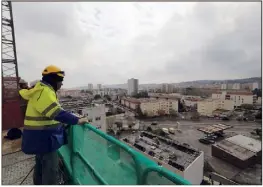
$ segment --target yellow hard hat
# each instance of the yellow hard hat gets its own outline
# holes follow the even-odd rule
[[[58,67],[53,65],[50,65],[48,66],[43,70],[42,75],[55,74],[56,74],[61,77],[64,77],[65,76],[65,72],[63,71]]]

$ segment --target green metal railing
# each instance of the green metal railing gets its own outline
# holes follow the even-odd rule
[[[89,124],[86,124],[82,126],[73,126],[69,128],[68,135],[68,139],[69,143],[59,149],[59,154],[64,164],[66,172],[69,177],[72,184],[89,185],[155,185],[159,184],[164,185],[186,185],[190,183],[181,177],[170,171],[160,166],[142,154],[138,152],[124,143],[102,132]]]

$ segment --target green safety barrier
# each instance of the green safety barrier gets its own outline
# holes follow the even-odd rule
[[[64,167],[71,184],[86,185],[189,185],[189,182],[176,174],[166,169],[122,142],[106,134],[89,124],[86,124],[82,126],[77,125],[73,126],[68,129],[68,144],[60,148],[58,152],[60,157],[63,162]]]

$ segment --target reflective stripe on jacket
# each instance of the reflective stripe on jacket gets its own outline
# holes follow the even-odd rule
[[[55,92],[51,86],[43,82],[38,82],[34,88],[28,90],[24,89],[19,91],[20,95],[26,100],[28,100],[28,104],[25,116],[24,125],[25,125],[23,134],[22,145],[22,151],[27,154],[38,154],[51,152],[56,150],[60,148],[65,142],[65,136],[63,125],[58,121],[53,119],[63,110],[59,104],[57,97]]]

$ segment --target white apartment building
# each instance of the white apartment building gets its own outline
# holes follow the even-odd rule
[[[133,110],[135,110],[139,107],[141,102],[140,101],[139,99],[129,98],[125,98],[121,99],[121,104]]]
[[[57,93],[59,97],[64,97],[68,96],[75,97],[80,97],[85,95],[85,93],[81,93],[81,90],[66,90],[62,89],[57,92]]]
[[[174,86],[171,84],[162,84],[161,89],[162,92],[165,93],[173,93]]]
[[[241,84],[241,89],[246,90],[253,90],[253,83],[245,83]]]
[[[133,122],[128,120],[128,116],[125,114],[116,114],[118,115],[107,116],[106,119],[106,130],[112,129],[116,132],[118,129],[117,125],[115,123],[119,121],[123,122],[122,123],[122,129],[126,130],[129,129],[129,123],[131,122]],[[135,125],[131,127],[133,128],[131,129],[138,130],[140,125],[140,124],[138,120],[134,120]]]
[[[241,87],[240,83],[234,83],[232,89],[235,90],[240,90],[241,88]]]
[[[89,120],[90,124],[98,128],[104,132],[106,132],[106,120],[105,105],[99,105],[92,107],[88,107],[82,108],[82,115],[86,116]]]
[[[204,116],[211,115],[214,113],[212,112],[218,109],[229,110],[233,110],[234,108],[234,101],[230,100],[224,100],[219,98],[217,99],[211,99],[200,101],[197,104],[197,111],[199,114]]]
[[[136,110],[139,106],[142,112],[142,113],[148,116],[159,116],[159,111],[163,111],[165,115],[166,114],[170,114],[170,111],[173,110],[176,112],[178,112],[178,99],[171,99],[165,98],[167,99],[162,98],[156,99],[157,98],[143,99],[125,98],[121,100],[121,104],[125,106],[134,110]]]
[[[88,90],[93,90],[93,84],[88,84]]]
[[[137,79],[131,78],[133,79],[128,79],[128,94],[129,96],[133,96],[137,94],[138,92],[138,86],[139,82],[138,84],[138,79]]]
[[[146,114],[148,116],[159,116],[159,111],[163,111],[165,115],[166,114],[170,114],[170,111],[173,110],[176,112],[178,112],[178,100],[166,99],[149,99],[145,100],[142,100],[140,106],[142,113]]]
[[[257,99],[256,96],[252,96],[254,95],[250,92],[230,92],[222,91],[224,92],[213,93],[212,95],[212,99],[230,100],[234,101],[234,107],[241,106],[243,104],[251,104],[255,103]]]

